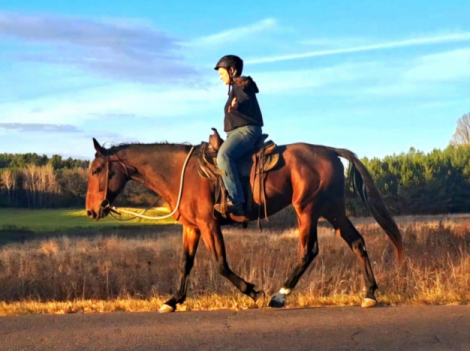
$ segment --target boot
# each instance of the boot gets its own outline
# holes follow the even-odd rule
[[[230,214],[230,213],[235,215],[236,216],[245,216],[244,203],[237,204],[235,205],[229,200],[227,200],[227,213]],[[216,204],[214,207],[214,209],[220,213],[222,213],[222,208],[221,204]]]

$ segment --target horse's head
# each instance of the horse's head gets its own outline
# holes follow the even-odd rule
[[[98,220],[107,216],[111,210],[110,205],[124,187],[129,178],[127,166],[121,161],[116,153],[111,153],[100,145],[95,139],[93,139],[94,147],[96,151],[95,157],[90,166],[88,177],[88,187],[86,201],[86,209],[88,217]]]

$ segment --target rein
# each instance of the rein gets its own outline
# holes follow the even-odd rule
[[[111,213],[115,213],[121,216],[120,212],[130,214],[134,216],[134,217],[127,219],[119,219],[111,215],[115,220],[125,221],[133,219],[138,217],[146,219],[155,220],[159,220],[168,218],[174,215],[178,209],[181,201],[184,181],[184,176],[187,164],[193,152],[195,147],[193,145],[189,152],[183,165],[180,180],[180,185],[178,198],[177,203],[175,209],[171,213],[167,215],[154,217],[148,216],[143,215],[146,211],[152,207],[158,200],[154,202],[151,206],[139,213],[117,208],[118,207],[110,206],[109,200],[107,200],[108,189],[109,185],[109,164],[111,161],[107,158],[106,169],[106,186],[104,198],[100,204],[100,209],[108,209]],[[126,172],[127,177],[130,178],[127,169],[126,165],[122,162],[116,154],[114,154],[119,162],[124,168]]]

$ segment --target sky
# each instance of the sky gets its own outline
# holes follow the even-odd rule
[[[212,126],[223,130],[223,110],[228,92],[213,68],[219,58],[227,54],[236,54],[245,60],[244,75],[252,76],[261,91],[258,95],[265,123],[264,131],[278,144],[304,142],[350,149],[360,157],[376,157],[407,152],[411,147],[426,152],[447,146],[455,130],[457,119],[470,111],[470,2],[466,0],[364,1],[287,1],[268,0],[226,2],[220,1],[165,1],[83,0],[79,1],[35,0],[0,0],[0,152],[54,154],[79,158],[93,158],[93,137],[106,146],[123,142],[187,142],[195,144],[207,139]]]

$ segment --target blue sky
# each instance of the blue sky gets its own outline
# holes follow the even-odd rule
[[[295,1],[295,5],[280,1],[197,2],[191,1],[102,1],[2,0],[0,6],[0,152],[33,152],[87,158],[93,156],[92,137],[107,143],[132,141],[149,142],[162,141],[198,143],[206,139],[212,126],[222,129],[226,91],[212,67],[224,54],[237,54],[245,60],[245,74],[253,77],[260,89],[259,99],[265,121],[265,131],[279,144],[303,142],[349,148],[361,157],[382,157],[388,154],[405,152],[411,147],[426,151],[447,146],[460,116],[470,112],[470,2],[461,0],[435,1]]]

